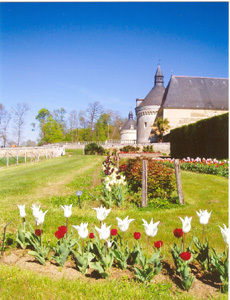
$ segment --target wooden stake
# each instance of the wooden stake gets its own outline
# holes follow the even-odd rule
[[[176,178],[177,190],[178,195],[180,204],[183,205],[184,205],[184,200],[182,188],[181,176],[180,167],[180,163],[179,159],[175,159],[174,163],[175,167],[175,174]]]
[[[147,205],[147,176],[148,178],[147,173],[147,165],[148,161],[147,160],[143,160],[142,163],[142,207],[146,207]]]

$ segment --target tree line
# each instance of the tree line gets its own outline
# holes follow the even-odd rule
[[[68,142],[89,141],[104,141],[110,139],[120,139],[119,130],[126,120],[120,116],[119,112],[111,110],[105,110],[99,102],[88,103],[88,106],[86,110],[73,110],[68,113],[63,107],[50,111],[46,108],[41,108],[35,118],[39,123],[39,138],[38,145],[42,145],[51,143],[55,143],[64,141]],[[24,103],[18,103],[15,107],[8,111],[3,104],[0,103],[0,137],[1,145],[5,147],[10,144],[14,144],[17,146],[25,145],[25,144],[22,140],[25,127],[25,118],[30,108],[28,104]],[[9,126],[12,125],[13,129],[14,140],[13,142],[9,140]],[[32,131],[36,130],[36,123],[31,123]],[[26,145],[29,146],[36,145],[33,141],[29,141]]]
[[[13,144],[17,145],[15,146],[20,146],[22,141],[24,126],[25,128],[25,117],[27,113],[30,109],[29,105],[25,103],[18,103],[8,111],[2,103],[0,103],[0,139],[2,147],[6,147],[8,144],[12,144],[13,143],[9,141],[9,129],[10,123],[12,123],[13,133],[15,138]]]
[[[120,139],[119,130],[126,120],[121,118],[119,112],[110,110],[105,110],[98,101],[93,103],[89,103],[86,111],[80,110],[81,111],[73,110],[68,114],[64,108],[56,109],[52,112],[45,108],[41,109],[35,119],[39,121],[40,137],[39,145],[59,142],[64,141],[70,142],[87,141],[104,141],[110,139]]]

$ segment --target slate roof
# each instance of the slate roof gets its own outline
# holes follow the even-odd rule
[[[125,130],[136,130],[137,128],[136,122],[137,121],[133,120],[133,115],[132,111],[130,111],[127,122],[121,127],[120,131]]]
[[[209,109],[228,110],[228,79],[224,78],[214,78],[198,77],[176,76],[171,76],[170,81],[165,91],[162,103],[162,108],[178,108],[185,109],[183,108],[194,109],[192,108],[201,109]]]
[[[139,106],[139,107],[153,105],[161,105],[162,103],[162,99],[165,91],[165,87],[163,86],[159,86],[155,85],[148,94]]]

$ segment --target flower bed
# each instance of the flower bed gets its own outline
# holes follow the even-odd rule
[[[103,207],[94,208],[97,215],[98,223],[88,229],[88,223],[82,223],[78,225],[72,225],[70,231],[69,226],[69,219],[71,216],[72,205],[61,206],[64,211],[64,216],[66,220],[66,225],[59,227],[55,234],[57,241],[51,248],[49,244],[44,244],[42,238],[45,233],[42,228],[47,212],[42,212],[39,206],[32,205],[33,214],[35,221],[35,228],[27,223],[26,218],[25,205],[18,205],[22,222],[22,226],[18,229],[16,239],[19,245],[24,249],[28,248],[33,250],[28,253],[35,257],[37,261],[44,265],[51,253],[51,261],[55,261],[58,265],[63,266],[69,256],[75,257],[77,270],[85,275],[88,273],[89,268],[93,269],[103,278],[108,278],[111,272],[111,268],[119,268],[125,270],[129,267],[133,272],[136,279],[141,282],[150,282],[156,274],[160,273],[162,269],[163,253],[164,242],[157,238],[159,221],[154,223],[152,218],[149,222],[142,218],[145,234],[142,239],[147,241],[147,249],[146,254],[142,248],[141,240],[142,232],[133,232],[134,241],[132,247],[127,239],[126,233],[129,229],[130,223],[136,221],[127,217],[124,219],[116,218],[118,228],[112,228],[103,223],[107,217],[111,210]],[[180,242],[174,244],[171,248],[171,253],[176,267],[176,271],[180,279],[181,285],[184,290],[190,289],[194,280],[194,276],[191,272],[190,265],[193,260],[200,264],[201,268],[205,271],[211,273],[215,272],[219,274],[219,277],[222,283],[221,288],[223,292],[228,292],[228,249],[223,253],[218,254],[214,249],[210,250],[207,238],[205,238],[205,228],[212,213],[200,210],[197,215],[203,228],[203,240],[201,243],[198,238],[193,237],[192,241],[188,241],[188,235],[191,230],[191,225],[192,217],[180,218],[182,224],[182,228],[176,228],[173,233]],[[223,228],[219,226],[224,242],[228,248],[230,238],[230,233],[228,228],[224,224]],[[76,238],[73,229],[77,229],[78,235]]]
[[[217,175],[228,178],[229,174],[229,161],[225,160],[221,161],[214,159],[208,159],[202,158],[202,159],[198,157],[196,159],[188,157],[188,158],[180,160],[180,167],[182,170],[196,172],[200,173]],[[162,162],[166,165],[172,168],[174,168],[174,159],[166,159],[153,158],[153,160],[157,161]]]

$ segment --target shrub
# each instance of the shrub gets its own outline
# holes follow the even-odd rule
[[[140,149],[138,146],[136,147],[130,145],[126,145],[128,146],[125,146],[119,150],[122,152],[128,153],[133,152],[138,152]]]
[[[175,202],[175,198],[171,197],[174,191],[176,186],[175,181],[174,171],[160,162],[158,162],[148,159],[148,199],[156,199],[157,202],[159,202],[159,199],[166,199],[170,201]],[[134,159],[130,159],[127,164],[120,165],[120,171],[124,172],[127,181],[130,188],[132,192],[137,193],[141,190],[142,184],[142,159],[138,158]],[[149,201],[153,204],[153,201]]]
[[[95,143],[91,143],[85,146],[85,155],[103,155],[105,153],[105,149],[101,146]]]
[[[151,145],[149,146],[148,144],[147,146],[143,146],[143,152],[149,153],[153,153],[154,151],[153,146]]]

